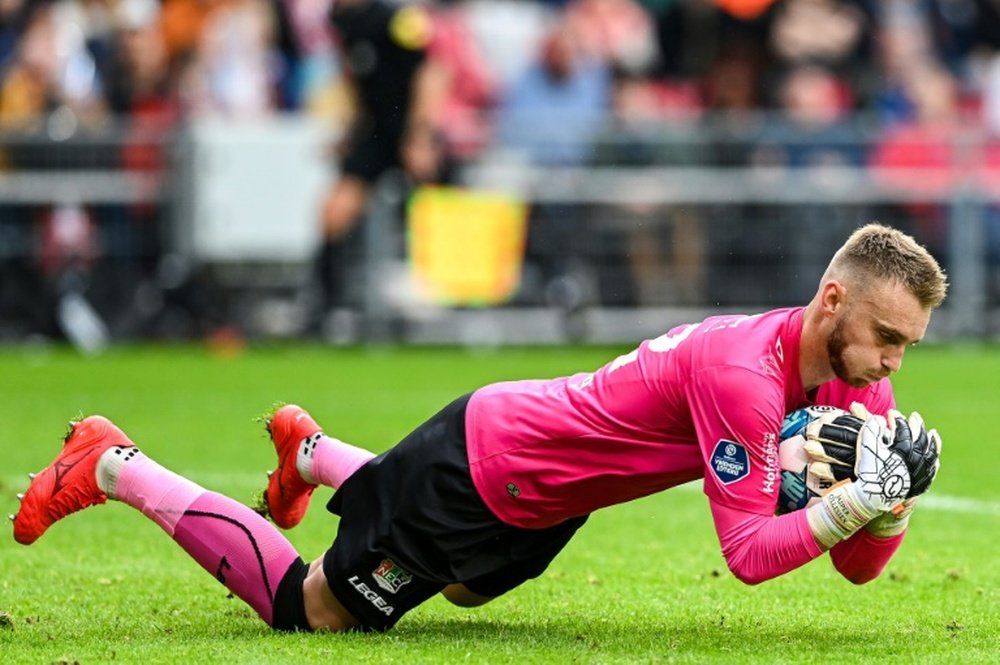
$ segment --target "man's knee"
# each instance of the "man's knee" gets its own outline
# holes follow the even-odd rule
[[[446,586],[441,592],[446,599],[453,604],[460,607],[477,607],[485,604],[494,599],[494,597],[477,594],[469,590],[464,584],[457,583]]]

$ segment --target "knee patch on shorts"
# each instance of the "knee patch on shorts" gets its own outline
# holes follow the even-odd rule
[[[309,571],[309,566],[304,563],[302,559],[298,558],[291,565],[279,584],[275,593],[273,612],[272,627],[277,630],[293,632],[298,631],[312,632],[305,611],[304,602],[303,583]]]

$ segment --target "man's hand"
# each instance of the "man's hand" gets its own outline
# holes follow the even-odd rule
[[[883,418],[871,415],[863,405],[854,402],[851,406],[851,416],[838,416],[836,426],[828,425],[825,438],[831,440],[834,434],[843,443],[852,442],[855,448],[854,482],[839,484],[824,495],[822,501],[808,509],[807,518],[813,535],[820,546],[826,550],[847,538],[863,526],[905,499],[910,485],[909,475],[902,459],[889,449],[889,433]]]
[[[941,439],[936,430],[927,431],[921,416],[914,410],[907,419],[899,412],[894,410],[889,412],[889,423],[893,436],[890,448],[903,459],[910,473],[910,488],[906,498],[915,497],[927,491],[934,479],[940,466]]]
[[[843,480],[853,480],[859,435],[865,421],[851,414],[839,412],[832,412],[823,415],[809,423],[806,429],[804,449],[808,461],[809,473],[831,485]]]
[[[824,454],[841,463],[845,456],[828,454],[854,437],[856,456],[854,464],[855,482],[837,485],[824,495],[822,501],[808,509],[807,516],[811,530],[818,544],[826,550],[845,539],[867,523],[871,532],[880,537],[893,536],[904,530],[916,496],[925,491],[933,480],[939,465],[940,438],[935,431],[926,432],[919,414],[913,414],[908,421],[896,411],[890,412],[892,427],[881,417],[872,415],[861,403],[853,403],[850,409],[853,419],[842,415],[830,422],[822,423],[812,437],[823,443],[822,451],[813,449],[812,455]]]
[[[911,486],[911,473],[904,457],[890,447],[890,432],[877,417],[871,415],[862,404],[856,402],[851,405],[852,414],[865,421],[857,440],[857,457],[855,465],[856,482],[870,505],[879,511],[889,511],[908,497]]]
[[[908,526],[909,518],[916,506],[917,496],[903,502],[893,511],[880,514],[865,525],[865,529],[871,534],[880,538],[888,538],[896,536],[905,531]]]

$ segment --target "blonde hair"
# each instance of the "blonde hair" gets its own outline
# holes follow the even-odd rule
[[[872,222],[855,230],[833,257],[824,276],[824,280],[836,276],[848,277],[866,282],[878,281],[891,281],[904,285],[923,306],[932,309],[938,307],[945,298],[948,285],[945,273],[931,254],[910,236],[896,229]]]

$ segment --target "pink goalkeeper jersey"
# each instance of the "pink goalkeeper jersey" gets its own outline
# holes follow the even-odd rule
[[[716,316],[697,324],[679,326],[594,371],[555,379],[502,382],[476,390],[468,404],[466,418],[468,453],[472,478],[484,502],[504,523],[525,528],[543,528],[609,505],[625,502],[704,476],[704,490],[713,504],[761,515],[774,515],[780,480],[777,450],[778,429],[785,413],[814,402],[847,408],[852,401],[864,402],[872,412],[884,414],[895,405],[888,379],[860,390],[838,380],[822,385],[814,396],[805,395],[797,366],[804,309],[797,307],[750,316]]]

